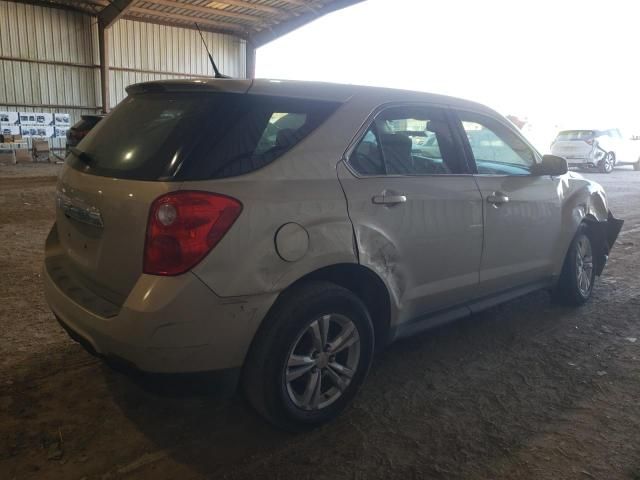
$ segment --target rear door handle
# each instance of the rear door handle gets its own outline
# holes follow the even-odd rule
[[[383,192],[382,194],[373,196],[371,201],[375,204],[391,206],[403,203],[406,203],[407,199],[405,195],[398,194],[394,192]]]
[[[488,196],[487,198],[487,202],[491,204],[495,207],[497,207],[505,203],[509,203],[509,197],[505,194],[501,192],[494,192],[493,194]]]

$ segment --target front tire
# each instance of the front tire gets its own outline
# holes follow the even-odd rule
[[[243,377],[243,384],[246,396],[253,407],[269,421],[280,428],[291,431],[301,431],[310,429],[332,420],[342,412],[357,393],[369,370],[374,350],[374,333],[369,313],[360,299],[347,289],[328,282],[309,282],[285,292],[264,321],[248,356]]]
[[[594,248],[587,224],[582,224],[579,228],[570,246],[564,261],[562,272],[554,293],[554,299],[560,303],[576,306],[582,305],[588,301],[592,292],[595,280],[594,255]]]

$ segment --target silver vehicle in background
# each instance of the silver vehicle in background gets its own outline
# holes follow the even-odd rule
[[[566,130],[559,132],[551,146],[551,154],[566,158],[570,167],[589,169],[596,169],[603,173],[612,173],[614,166],[627,165],[633,165],[634,170],[640,170],[640,141],[635,141],[624,137],[619,129],[608,129],[604,130],[587,129],[583,130]]]

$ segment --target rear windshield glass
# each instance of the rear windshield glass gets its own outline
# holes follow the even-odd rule
[[[265,166],[286,152],[319,126],[337,108],[338,104],[306,100],[238,94],[168,93],[136,93],[126,98],[86,136],[67,160],[72,167],[98,175],[141,180],[196,180],[241,175]]]
[[[82,119],[71,127],[74,130],[84,131],[85,130],[89,130],[95,126],[101,118],[99,117],[82,117]]]
[[[569,131],[564,131],[560,132],[556,138],[557,141],[587,140],[592,139],[595,135],[595,131],[591,130],[573,130]]]

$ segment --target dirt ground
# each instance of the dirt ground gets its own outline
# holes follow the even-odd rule
[[[368,381],[352,407],[334,423],[306,435],[292,435],[275,431],[252,412],[240,398],[226,398],[215,393],[142,382],[108,369],[65,335],[43,300],[40,273],[43,243],[53,219],[54,166],[0,167],[0,479],[228,478],[335,479],[442,478],[487,479],[640,479],[640,172],[620,168],[610,175],[591,174],[608,189],[612,211],[627,221],[604,274],[597,285],[591,303],[577,310],[554,306],[546,293],[536,293],[462,321],[393,345],[377,357]]]

